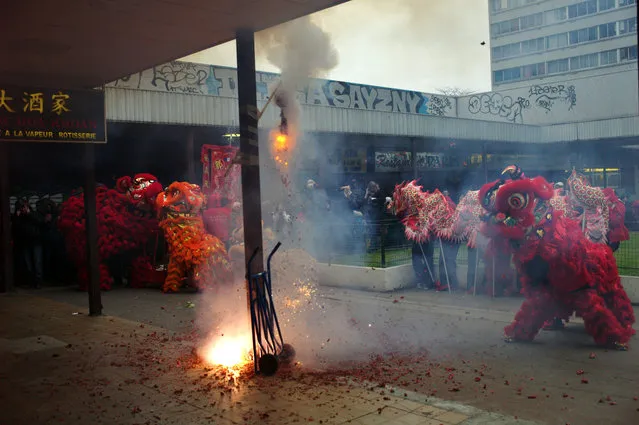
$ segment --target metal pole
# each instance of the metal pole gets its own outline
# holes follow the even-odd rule
[[[473,296],[476,296],[477,272],[478,274],[478,265],[480,257],[480,253],[479,248],[476,248],[476,257],[474,269],[475,269],[473,286]]]
[[[262,227],[259,159],[257,95],[255,61],[254,31],[246,29],[240,29],[236,34],[239,114],[240,134],[241,176],[245,258],[245,262],[249,259],[257,247],[262,246]],[[255,274],[264,272],[263,253],[261,248],[255,258],[250,273]]]
[[[259,121],[264,113],[265,112],[272,101],[276,96],[282,84],[282,83],[281,79],[276,86],[272,93],[267,100],[262,110],[258,112],[258,121]]]
[[[492,260],[492,296],[490,297],[494,298],[495,296],[495,282],[496,278],[495,273],[496,269],[495,262],[495,256],[493,253]]]
[[[95,147],[93,143],[87,143],[85,146],[85,174],[84,199],[87,253],[87,267],[89,275],[88,293],[89,299],[89,316],[98,316],[102,314],[102,309],[100,284],[97,219],[96,198],[95,163]]]
[[[421,242],[418,242],[418,244],[422,253],[423,258],[426,265],[427,270],[433,283],[433,285],[436,281],[434,277],[434,275],[432,271],[425,255]]]
[[[446,261],[444,253],[443,246],[441,238],[439,238],[440,252],[441,257],[444,267],[445,275],[447,283],[448,291],[449,293],[453,293],[452,292],[450,285],[449,277],[447,268]]]
[[[2,263],[3,274],[2,283],[0,287],[0,292],[11,292],[14,288],[14,278],[11,230],[10,195],[9,176],[9,147],[8,142],[0,142],[0,209],[1,231],[2,243],[1,250],[3,258]]]

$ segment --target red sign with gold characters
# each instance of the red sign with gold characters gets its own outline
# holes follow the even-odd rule
[[[106,124],[104,91],[98,90],[76,90],[29,88],[0,85],[0,140],[5,141],[69,142],[82,143],[106,143]]]

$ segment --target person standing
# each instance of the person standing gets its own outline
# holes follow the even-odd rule
[[[14,217],[16,257],[22,260],[27,273],[27,283],[31,286],[38,288],[41,286],[43,277],[43,257],[42,228],[45,223],[45,218],[41,213],[36,210],[31,208],[26,197],[23,197],[18,200],[15,211]]]

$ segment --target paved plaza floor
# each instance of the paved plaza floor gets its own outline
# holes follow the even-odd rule
[[[534,424],[639,424],[639,373],[639,362],[633,350],[623,353],[595,349],[578,329],[561,336],[557,333],[541,335],[541,342],[525,346],[501,343],[500,330],[510,319],[521,300],[460,296],[409,291],[392,294],[375,294],[352,291],[326,291],[321,297],[334,303],[349,304],[356,320],[373,323],[372,311],[386,311],[388,321],[401,316],[400,324],[417,323],[428,336],[431,351],[402,355],[383,353],[371,360],[358,360],[349,365],[326,369],[301,366],[281,371],[274,377],[236,376],[224,369],[207,367],[193,354],[192,323],[197,313],[197,294],[166,295],[147,290],[119,290],[104,295],[105,316],[87,317],[86,294],[63,289],[13,293],[0,298],[0,425],[37,424],[277,424],[303,423],[372,425],[391,424],[409,425]]]

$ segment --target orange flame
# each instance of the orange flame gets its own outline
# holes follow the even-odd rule
[[[290,155],[291,141],[288,135],[279,132],[274,134],[272,145],[272,153],[275,160],[278,165],[282,166],[288,166],[288,160]]]
[[[222,336],[212,340],[202,349],[202,356],[205,362],[214,365],[222,366],[228,368],[234,368],[242,366],[251,361],[250,356],[252,348],[251,335],[248,333],[232,336]]]

